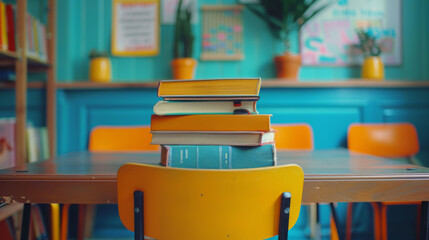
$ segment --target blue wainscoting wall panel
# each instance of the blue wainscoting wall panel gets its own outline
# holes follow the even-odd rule
[[[309,123],[314,129],[315,149],[329,149],[341,147],[347,147],[346,140],[348,126],[352,123],[361,122],[411,122],[418,128],[421,148],[429,148],[429,123],[425,120],[429,119],[429,88],[345,88],[333,87],[331,88],[262,88],[260,95],[261,99],[257,106],[260,113],[272,115],[272,123],[295,123],[302,122]],[[150,125],[150,116],[153,112],[152,107],[159,99],[154,88],[135,88],[132,89],[58,90],[58,141],[59,153],[63,153],[87,149],[89,132],[95,125]],[[13,112],[7,115],[13,116]]]

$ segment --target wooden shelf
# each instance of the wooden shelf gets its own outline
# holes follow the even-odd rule
[[[262,80],[262,88],[406,88],[429,87],[429,80],[421,81],[394,81],[390,80],[386,81],[354,80],[323,82],[317,81],[301,82],[279,79]],[[56,82],[56,88],[63,89],[79,90],[80,89],[113,89],[136,88],[158,88],[158,82],[132,82],[124,83],[120,82],[102,83],[89,82]],[[28,88],[42,88],[46,87],[46,83],[42,82],[28,82]],[[16,87],[14,82],[0,82],[0,89],[7,89]]]
[[[269,79],[265,80],[262,80],[262,88],[406,88],[425,87],[429,87],[429,80],[421,81],[386,80],[382,81],[375,81],[360,79],[354,79],[338,81],[297,81],[281,79]],[[117,88],[158,88],[158,82],[134,82],[124,83],[120,82],[102,83],[96,83],[88,81],[84,82],[57,82],[55,87],[65,89],[94,89]]]
[[[425,87],[429,87],[429,80],[419,81],[390,80],[376,81],[372,80],[360,79],[353,79],[337,81],[300,81],[296,81],[284,79],[268,79],[262,81],[262,88],[276,88],[280,87],[289,88],[349,88],[402,88]]]
[[[87,81],[89,82],[57,82],[56,85],[57,88],[70,89],[96,89],[117,88],[157,88],[158,86],[158,82],[145,82],[137,83],[139,82],[127,83],[112,82],[110,83],[98,83]]]
[[[12,52],[0,50],[0,68],[2,69],[6,69],[15,70],[15,61],[19,59],[19,56],[14,52]],[[52,66],[48,63],[47,62],[42,60],[35,57],[27,57],[27,62],[28,70],[31,71],[37,71],[39,70],[44,71]]]
[[[15,88],[16,84],[15,82],[0,82],[0,89],[11,89]],[[42,82],[28,82],[27,85],[28,88],[44,88],[46,85],[46,83]]]
[[[51,65],[45,61],[40,59],[36,57],[33,57],[27,56],[27,65],[30,71],[45,70],[52,66]]]
[[[18,55],[14,52],[7,51],[3,50],[0,50],[0,59],[3,60],[5,59],[14,60],[18,59]]]

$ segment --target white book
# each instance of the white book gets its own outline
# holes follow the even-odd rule
[[[162,145],[219,145],[242,146],[257,146],[264,145],[270,143],[274,143],[274,132],[245,131],[151,131],[152,135],[152,140],[151,144]]]
[[[153,110],[156,115],[179,115],[202,114],[231,114],[235,112],[254,114],[258,114],[256,107],[256,101],[159,101],[154,105]]]

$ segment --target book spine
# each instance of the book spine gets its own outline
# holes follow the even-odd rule
[[[6,19],[6,13],[5,4],[6,3],[0,2],[1,20],[1,30],[2,46],[2,50],[8,50],[7,33],[6,26],[7,28]]]
[[[168,167],[189,168],[214,169],[230,169],[249,168],[264,167],[276,165],[276,151],[274,143],[257,147],[239,147],[235,146],[205,145],[165,145],[161,146],[161,164]]]
[[[12,5],[11,4],[7,4],[6,7],[6,12],[7,28],[8,46],[8,50],[12,52],[15,52],[16,50],[15,35],[15,23],[14,10]]]

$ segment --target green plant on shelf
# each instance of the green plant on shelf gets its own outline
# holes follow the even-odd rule
[[[377,57],[382,53],[381,48],[379,43],[377,43],[377,39],[372,35],[370,30],[358,29],[356,31],[359,41],[359,46],[365,58],[373,56]]]
[[[103,51],[99,51],[95,49],[94,49],[89,53],[89,57],[90,59],[97,58],[105,58],[109,56],[107,52]]]
[[[317,4],[323,2],[318,0],[261,0],[257,3],[249,3],[243,4],[251,11],[263,20],[265,21],[274,37],[282,41],[284,44],[286,52],[290,52],[291,48],[291,33],[295,32],[299,32],[303,25],[331,4],[332,0],[322,4]]]
[[[192,58],[193,52],[194,35],[193,34],[191,24],[192,14],[191,5],[189,4],[185,7],[183,6],[183,2],[184,1],[180,0],[177,8],[176,15],[176,19],[174,32],[173,53],[173,58]]]

